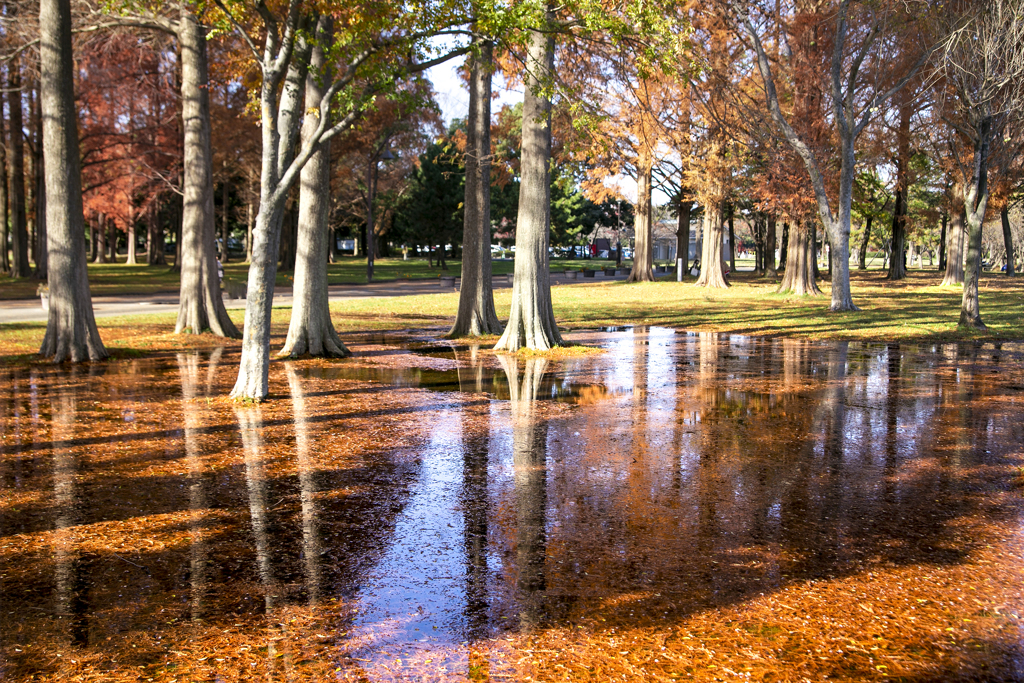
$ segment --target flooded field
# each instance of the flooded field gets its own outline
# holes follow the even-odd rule
[[[604,352],[562,360],[504,357],[473,347],[378,336],[355,340],[353,360],[274,362],[269,402],[250,406],[225,399],[237,370],[238,355],[217,351],[67,368],[0,369],[0,681],[610,681],[1024,680],[1024,528],[1024,345],[906,345],[799,341],[628,328],[571,335],[572,341],[604,348]]]

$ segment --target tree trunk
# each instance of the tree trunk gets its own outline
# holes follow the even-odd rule
[[[253,234],[252,260],[249,269],[244,329],[239,371],[231,396],[236,398],[265,399],[269,394],[270,330],[273,299],[284,214],[290,187],[284,182],[285,171],[293,161],[299,131],[298,122],[303,113],[302,106],[307,74],[309,46],[301,39],[296,45],[283,80],[264,76],[260,91],[262,154],[259,210]]]
[[[133,204],[129,201],[128,211],[128,215],[126,227],[127,253],[126,265],[137,265],[137,250],[136,227],[136,218]]]
[[[766,242],[764,260],[764,269],[767,276],[773,278],[777,276],[775,253],[777,239],[776,235],[777,221],[775,216],[769,216],[767,224]]]
[[[221,248],[220,259],[222,264],[228,263],[229,259],[228,243],[229,231],[229,196],[230,184],[225,180],[222,184],[222,214],[221,237]]]
[[[722,245],[724,233],[721,205],[709,204],[704,207],[703,234],[703,241],[699,275],[695,285],[701,287],[726,288],[730,285],[724,273],[724,262]]]
[[[1006,274],[1011,277],[1015,275],[1014,266],[1014,254],[1012,236],[1008,214],[1008,206],[1004,206],[1001,211],[1000,215],[1003,233],[1004,247],[1006,255]]]
[[[490,240],[491,236],[490,201],[491,172],[490,155],[490,140],[492,61],[492,42],[479,38],[475,40],[480,51],[470,57],[470,97],[467,126],[467,141],[465,161],[465,182],[463,252],[459,307],[455,321],[447,336],[451,338],[492,334],[500,334],[503,330],[495,310],[492,285]]]
[[[101,213],[97,215],[95,232],[96,244],[96,253],[94,263],[102,264],[107,262],[107,235],[106,218],[105,214]]]
[[[806,295],[817,296],[822,294],[816,283],[814,276],[814,249],[812,227],[809,223],[803,226],[796,226],[788,230],[788,237],[787,260],[784,277],[777,292],[782,293],[790,293],[800,296]]]
[[[246,261],[251,263],[252,255],[252,251],[253,233],[255,213],[253,203],[251,200],[247,203],[246,212]]]
[[[70,0],[41,0],[39,14],[40,46],[40,92],[43,118],[42,140],[47,189],[48,261],[54,276],[49,279],[50,301],[47,328],[39,353],[55,362],[99,360],[107,356],[95,323],[88,281],[84,232],[77,116],[74,98]]]
[[[162,219],[159,211],[155,206],[150,209],[148,224],[149,228],[147,241],[148,245],[147,255],[149,265],[166,265],[165,244],[166,246],[166,233]]]
[[[331,321],[328,298],[327,258],[329,234],[328,226],[330,203],[330,140],[323,143],[302,169],[300,178],[297,245],[294,277],[293,304],[289,329],[284,346],[279,355],[295,357],[307,354],[312,356],[345,357],[352,355],[342,342]],[[320,17],[317,28],[318,38],[312,53],[305,88],[305,111],[318,108],[323,94],[322,81],[331,77],[320,77],[325,65],[324,50],[329,48],[333,22],[327,17]],[[313,134],[319,122],[316,117],[306,116],[303,126],[303,141]]]
[[[11,263],[9,255],[10,242],[9,233],[8,178],[6,152],[7,148],[2,99],[0,99],[0,272],[7,273],[11,272]]]
[[[945,271],[941,286],[953,286],[962,285],[964,281],[963,255],[965,231],[964,206],[964,196],[962,183],[954,183],[952,205],[954,212],[951,219],[947,236]]]
[[[635,209],[635,220],[633,265],[626,282],[645,282],[654,281],[653,268],[653,247],[652,194],[653,188],[652,177],[654,162],[654,146],[655,142],[653,128],[649,121],[651,117],[646,108],[641,107],[641,126],[637,167],[637,203]],[[642,83],[641,90],[646,87]]]
[[[8,64],[8,98],[10,121],[10,216],[13,241],[13,262],[12,273],[14,277],[28,277],[31,273],[29,258],[29,244],[26,211],[23,117],[20,61],[16,55]]]
[[[863,239],[859,249],[859,257],[858,270],[866,270],[867,266],[867,255],[873,219],[873,215],[869,215],[866,221]]]
[[[900,94],[899,112],[900,116],[897,137],[897,152],[895,202],[892,223],[892,238],[890,244],[890,261],[887,280],[901,280],[906,278],[906,272],[904,254],[906,247],[906,230],[910,153],[910,105],[909,90],[903,89]]]
[[[676,234],[677,238],[677,245],[676,254],[677,260],[682,258],[683,274],[687,273],[689,268],[689,239],[690,223],[692,208],[692,202],[685,200],[680,200],[678,211],[678,221]]]
[[[36,220],[35,241],[35,266],[34,277],[41,280],[46,281],[48,276],[48,247],[47,240],[46,207],[45,166],[42,147],[42,124],[41,99],[37,93],[33,109],[34,113],[32,125],[35,132],[35,144],[33,148],[33,160],[35,211]],[[83,240],[84,238],[84,224],[83,226]]]
[[[172,199],[170,214],[171,226],[175,239],[175,256],[173,270],[180,273],[181,269],[182,251],[182,238],[183,232],[182,228],[183,218],[183,198],[179,196],[175,195]]]
[[[207,330],[218,336],[238,338],[238,330],[228,316],[222,299],[216,261],[210,126],[210,111],[208,87],[206,30],[184,5],[178,25],[178,37],[181,49],[181,92],[184,140],[183,200],[180,262],[180,300],[175,333],[200,334]]]
[[[364,239],[367,262],[367,282],[373,282],[375,256],[374,223],[374,199],[377,176],[376,172],[378,160],[375,153],[369,159],[366,174],[366,183],[365,208],[366,214]]]
[[[734,222],[734,207],[730,205],[728,216],[729,253],[729,266],[730,273],[736,273],[736,265],[735,261],[736,255],[736,248]]]
[[[548,87],[554,68],[554,39],[545,27],[530,31],[527,59],[522,124],[521,180],[516,236],[516,249],[511,309],[506,330],[494,349],[514,352],[523,347],[538,350],[546,350],[562,344],[552,308],[549,265],[550,211],[551,103],[542,90]],[[546,6],[545,20],[548,24],[554,19],[551,3]]]
[[[987,330],[980,315],[979,286],[982,264],[982,231],[989,196],[988,177],[989,150],[991,130],[991,118],[984,118],[976,127],[977,137],[974,150],[973,171],[969,187],[965,189],[964,196],[968,231],[967,248],[961,311],[958,327],[981,331]]]
[[[944,272],[946,267],[946,261],[947,255],[946,251],[948,230],[948,214],[944,211],[941,216],[940,242],[938,256],[938,270]]]
[[[780,244],[780,257],[779,262],[780,270],[784,271],[788,263],[788,249],[790,237],[790,226],[788,222],[784,222]]]

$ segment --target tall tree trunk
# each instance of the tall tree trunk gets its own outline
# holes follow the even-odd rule
[[[181,52],[181,94],[184,137],[183,205],[180,262],[180,298],[175,333],[199,334],[207,330],[218,336],[237,338],[240,334],[226,312],[221,294],[216,259],[208,82],[206,30],[184,5],[178,25],[178,36]]]
[[[175,247],[175,256],[173,270],[180,273],[181,269],[182,253],[183,219],[183,197],[176,195],[172,198],[171,209],[171,229],[174,235]]]
[[[899,121],[897,136],[897,151],[895,201],[892,223],[892,238],[890,244],[890,261],[887,280],[901,280],[906,278],[906,269],[905,264],[907,208],[909,185],[910,139],[910,95],[907,89],[900,90]]]
[[[859,249],[858,264],[858,270],[866,270],[867,266],[867,255],[873,219],[873,215],[868,215],[865,226],[863,238]]]
[[[522,347],[539,350],[546,350],[562,344],[552,308],[549,263],[550,215],[551,102],[543,92],[549,85],[554,69],[554,39],[544,26],[530,32],[527,60],[522,125],[521,182],[517,222],[514,278],[510,316],[504,333],[494,349],[513,352]],[[545,20],[549,25],[553,18],[553,9],[550,1],[546,8]]]
[[[376,254],[374,234],[375,227],[374,220],[374,202],[376,189],[378,157],[375,152],[369,159],[366,174],[366,183],[365,206],[366,215],[365,228],[365,240],[367,264],[367,282],[373,282],[375,258]]]
[[[34,277],[45,281],[47,277],[48,256],[46,214],[46,194],[44,164],[42,145],[42,128],[41,99],[37,93],[33,105],[33,116],[32,127],[35,132],[32,150],[33,156],[34,191],[35,239],[35,266]]]
[[[653,248],[654,244],[652,206],[654,151],[656,141],[652,117],[645,105],[641,104],[641,123],[637,169],[637,203],[635,209],[635,219],[633,265],[626,282],[643,282],[654,281],[653,267]],[[646,92],[646,83],[642,83],[640,90]]]
[[[12,273],[14,277],[28,277],[31,273],[29,258],[29,240],[27,228],[25,184],[24,141],[22,93],[20,61],[16,55],[8,64],[8,93],[10,124],[10,211],[11,228],[13,239],[13,264]]]
[[[230,186],[229,182],[225,180],[222,184],[222,212],[221,235],[221,247],[220,260],[222,264],[228,263],[229,259],[229,249],[228,245],[229,231],[229,218],[230,214],[229,207],[229,196]]]
[[[964,195],[962,183],[954,183],[952,202],[953,212],[950,222],[947,236],[945,272],[941,285],[946,286],[953,286],[962,285],[964,281],[964,269],[963,262],[965,230]]]
[[[11,260],[9,255],[10,243],[8,191],[8,180],[6,152],[7,148],[3,102],[0,97],[0,271],[7,273],[11,272]]]
[[[734,207],[730,205],[728,215],[729,254],[730,268],[731,273],[736,273],[736,264],[735,262],[736,248],[734,222]]]
[[[703,234],[703,241],[699,275],[694,286],[717,288],[725,288],[730,286],[724,272],[724,262],[722,245],[724,233],[721,204],[710,204],[704,205]]]
[[[947,254],[946,250],[948,230],[948,213],[942,212],[941,219],[940,242],[939,248],[938,269],[940,271],[945,271]]]
[[[284,215],[290,187],[284,182],[285,171],[293,161],[298,138],[310,49],[305,41],[299,40],[282,82],[265,75],[260,90],[262,154],[259,210],[253,234],[252,261],[249,268],[245,317],[239,372],[231,394],[235,398],[243,397],[260,400],[269,394],[270,330],[273,298]]]
[[[165,250],[166,240],[166,233],[161,213],[155,205],[150,209],[148,221],[148,236],[147,240],[148,248],[147,252],[148,258],[149,265],[167,265]]]
[[[676,235],[677,239],[676,258],[682,260],[682,270],[684,274],[688,272],[689,266],[689,256],[690,222],[692,210],[692,202],[687,200],[680,200],[678,210],[678,221]]]
[[[1014,266],[1014,254],[1012,236],[1008,214],[1008,206],[1004,206],[1000,213],[1003,235],[1004,247],[1006,255],[1006,274],[1011,277],[1015,275]]]
[[[968,233],[962,302],[959,327],[981,331],[987,330],[980,315],[979,284],[982,266],[982,231],[989,196],[988,171],[990,140],[992,125],[991,118],[985,118],[976,125],[976,139],[974,151],[973,168],[969,187],[965,188],[964,196]]]
[[[816,283],[814,276],[815,247],[814,249],[812,227],[809,222],[803,226],[793,226],[788,231],[788,238],[787,259],[784,277],[777,292],[782,293],[790,293],[800,296],[806,295],[817,296],[822,294]]]
[[[769,216],[767,223],[767,228],[764,267],[766,276],[773,278],[777,276],[775,253],[777,238],[776,234],[777,220],[775,216]]]
[[[39,353],[55,362],[99,360],[107,356],[95,323],[87,274],[77,118],[74,98],[70,0],[41,0],[39,13],[41,106],[43,117],[42,139],[47,188],[48,260],[53,275],[50,279],[50,302],[47,328]]]
[[[344,357],[352,355],[342,342],[331,321],[328,298],[327,259],[329,232],[328,226],[330,203],[330,140],[323,143],[302,169],[300,178],[297,245],[294,277],[293,304],[289,329],[284,346],[279,355],[295,357],[307,354],[314,356]],[[325,65],[324,51],[331,45],[332,23],[329,17],[320,17],[317,27],[317,38],[311,57],[305,88],[305,111],[318,108],[323,95],[322,80],[329,80],[330,76],[320,77]],[[306,116],[303,125],[303,142],[316,131],[319,121],[316,117]]]
[[[107,227],[105,214],[99,213],[96,220],[95,236],[96,240],[96,253],[94,263],[102,264],[107,262]]]
[[[137,246],[136,223],[135,208],[131,200],[129,201],[128,210],[128,216],[126,226],[127,254],[126,265],[137,265]]]
[[[246,210],[246,261],[251,263],[252,257],[252,253],[253,233],[255,213],[252,199],[247,203]]]
[[[788,252],[790,237],[790,226],[788,222],[784,222],[783,225],[782,235],[780,241],[780,251],[779,270],[784,271],[788,263]]]
[[[451,338],[492,334],[500,334],[503,330],[495,310],[492,285],[490,241],[491,237],[490,194],[491,179],[490,140],[492,61],[492,43],[488,39],[475,38],[478,51],[470,57],[470,97],[467,128],[462,272],[459,305],[456,319],[447,336]]]

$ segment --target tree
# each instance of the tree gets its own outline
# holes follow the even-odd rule
[[[561,345],[562,341],[554,316],[551,298],[549,262],[550,210],[551,102],[546,92],[552,81],[554,69],[554,38],[551,30],[554,20],[553,6],[548,2],[538,24],[529,31],[525,69],[522,126],[521,178],[516,226],[516,251],[510,315],[504,332],[494,350],[514,352],[521,348],[545,350]]]
[[[989,178],[990,168],[1010,147],[1003,135],[1024,121],[1024,0],[979,0],[966,2],[962,9],[959,3],[943,17],[948,36],[944,41],[941,67],[946,97],[942,100],[943,117],[970,146],[971,165],[961,167],[962,193],[967,225],[967,253],[959,326],[965,329],[986,330],[981,317],[978,290],[981,267],[982,228],[991,191]]]
[[[856,142],[880,105],[901,89],[920,70],[929,54],[927,50],[918,56],[907,50],[907,42],[881,39],[894,35],[897,26],[912,21],[909,10],[897,2],[865,6],[851,18],[851,0],[839,0],[834,31],[831,36],[832,52],[827,71],[827,87],[832,107],[832,124],[841,144],[838,201],[830,198],[823,169],[825,160],[800,135],[782,110],[775,82],[774,68],[763,46],[760,34],[749,11],[741,9],[738,14],[739,26],[752,43],[763,82],[767,107],[773,120],[806,167],[813,187],[821,222],[825,227],[833,254],[831,311],[857,311],[852,299],[849,274],[849,242],[853,182],[856,174]],[[817,14],[820,3],[797,2],[797,8],[804,13]]]
[[[306,354],[315,356],[346,357],[352,355],[338,335],[331,320],[328,299],[327,265],[328,261],[328,242],[331,238],[328,225],[330,192],[330,140],[321,143],[302,170],[300,179],[297,247],[291,319],[287,337],[280,355],[295,357]],[[320,73],[329,78],[325,55],[330,49],[333,23],[329,17],[321,17],[318,22],[305,87],[305,107],[307,111],[318,108],[324,94]],[[315,117],[307,117],[303,124],[302,135],[305,141],[313,134],[318,122]]]
[[[8,101],[10,120],[10,188],[9,201],[13,254],[12,273],[14,277],[28,277],[31,273],[28,249],[28,238],[25,198],[25,179],[22,88],[20,61],[16,55],[8,64]]]
[[[183,123],[182,221],[180,259],[174,267],[180,271],[179,309],[174,332],[200,334],[207,330],[219,336],[237,338],[239,334],[224,307],[217,273],[211,139],[207,28],[188,1],[169,4],[163,14],[144,7],[126,3],[117,8],[121,14],[112,15],[94,8],[90,16],[95,22],[89,30],[106,29],[128,26],[158,31],[175,36],[179,43],[181,67],[181,104]]]
[[[493,64],[492,56],[493,44],[489,38],[477,34],[474,38],[474,52],[470,54],[469,107],[465,160],[465,190],[462,263],[462,271],[459,306],[455,321],[447,336],[451,338],[501,333],[503,329],[494,307],[491,270],[491,210],[490,206],[491,184],[491,84]]]
[[[99,360],[107,356],[95,323],[88,283],[77,122],[74,95],[70,0],[41,0],[39,12],[40,44],[40,104],[43,117],[43,149],[47,199],[48,251],[50,302],[47,327],[39,354],[56,362],[69,361]]]
[[[339,46],[338,52],[347,56],[331,83],[324,82],[324,93],[318,108],[318,123],[299,148],[297,134],[303,113],[302,96],[308,65],[310,16],[306,15],[301,0],[290,0],[279,13],[262,3],[257,8],[262,38],[253,38],[227,5],[219,0],[218,4],[248,47],[261,74],[258,98],[261,119],[262,155],[259,211],[253,233],[253,248],[247,288],[246,311],[239,371],[231,396],[261,400],[268,395],[270,321],[285,205],[292,187],[319,144],[351,128],[378,92],[389,90],[401,75],[418,73],[468,51],[462,45],[431,59],[419,61],[425,39],[440,32],[458,33],[456,28],[467,23],[463,16],[447,15],[440,20],[430,11],[409,11],[403,6],[369,4],[346,29],[345,35],[355,42]],[[345,106],[335,111],[332,105],[336,98],[345,100]]]

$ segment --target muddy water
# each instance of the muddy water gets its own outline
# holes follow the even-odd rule
[[[250,406],[226,401],[238,357],[219,351],[70,369],[0,370],[0,680],[440,680],[717,678],[798,680],[802,677],[1009,680],[1024,677],[1021,653],[1020,443],[1024,443],[1024,345],[923,346],[771,340],[637,328],[578,335],[576,341],[603,347],[604,353],[557,361],[500,357],[472,347],[387,344],[367,338],[350,361],[275,363],[270,402]]]

